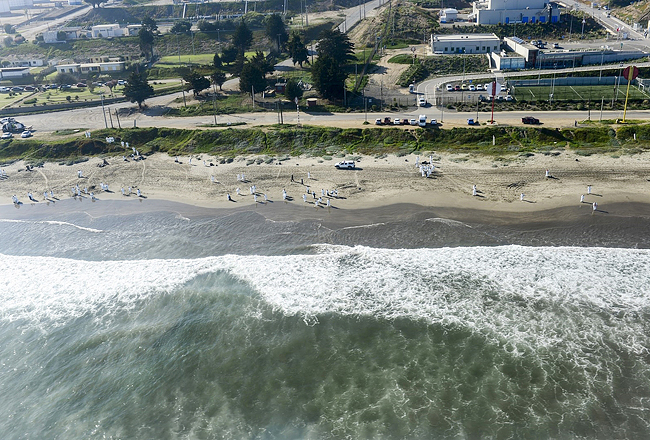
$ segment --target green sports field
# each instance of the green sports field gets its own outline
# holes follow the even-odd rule
[[[626,81],[622,81],[617,94],[617,89],[615,85],[598,86],[556,86],[553,88],[549,86],[523,86],[515,87],[511,91],[516,100],[521,101],[549,101],[549,95],[553,93],[552,100],[587,101],[599,101],[604,98],[605,102],[610,102],[615,99],[624,101],[627,87]],[[650,93],[640,90],[632,84],[629,89],[629,100],[639,100],[650,99]]]

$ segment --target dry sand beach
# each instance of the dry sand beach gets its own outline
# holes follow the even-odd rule
[[[180,157],[178,164],[174,158],[162,153],[152,155],[143,160],[126,162],[120,157],[108,158],[109,166],[97,167],[101,160],[97,158],[71,166],[48,163],[27,172],[24,162],[18,161],[3,168],[7,176],[0,183],[1,204],[11,204],[11,196],[15,194],[24,205],[48,203],[43,197],[43,191],[52,191],[59,202],[70,198],[74,186],[94,192],[98,203],[107,200],[135,200],[137,188],[142,192],[141,201],[164,200],[205,208],[241,208],[265,205],[264,193],[270,202],[283,202],[283,188],[287,193],[286,203],[304,206],[303,196],[308,188],[320,198],[321,190],[338,192],[338,196],[322,197],[321,209],[325,208],[329,198],[332,207],[341,210],[372,208],[400,203],[406,203],[429,207],[462,208],[501,212],[534,212],[569,206],[580,206],[580,195],[585,194],[585,209],[595,201],[603,212],[609,204],[617,202],[650,203],[650,153],[616,157],[597,155],[586,157],[563,151],[547,155],[538,154],[528,157],[495,158],[465,154],[444,154],[373,157],[360,156],[356,170],[335,170],[334,164],[338,159],[326,160],[310,157],[293,157],[282,162],[251,164],[256,157],[238,157],[230,164],[218,164],[216,158],[205,154],[193,156],[191,163],[188,156]],[[429,178],[423,178],[415,161],[429,162],[432,157],[435,170]],[[123,196],[120,190],[132,187],[131,195]],[[99,190],[102,183],[109,184],[109,192]],[[254,184],[258,203],[249,190]],[[312,193],[307,199],[308,204],[314,205],[314,197]],[[32,192],[35,202],[29,202],[27,192]],[[477,185],[477,196],[472,195],[472,186]],[[592,195],[587,194],[587,185],[592,186]],[[545,177],[545,170],[549,170],[551,178]],[[243,173],[246,181],[237,181]],[[84,177],[78,178],[79,169]],[[524,201],[519,200],[524,192]]]

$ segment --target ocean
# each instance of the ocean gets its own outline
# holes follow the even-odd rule
[[[649,338],[650,246],[647,216],[592,216],[588,206],[578,214],[549,213],[545,219],[491,219],[482,214],[399,206],[360,212],[305,209],[289,205],[213,212],[174,204],[62,201],[53,206],[0,207],[0,437],[4,439],[464,439],[650,438],[650,342]]]

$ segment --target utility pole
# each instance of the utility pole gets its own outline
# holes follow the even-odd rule
[[[213,84],[213,103],[214,119],[214,123],[215,127],[217,126],[217,122],[216,105],[216,84]]]
[[[118,110],[116,109],[115,108],[116,117],[118,125],[118,128],[121,129],[121,126],[119,118]]]
[[[107,129],[108,127],[107,122],[104,105],[104,95],[103,93],[99,96],[101,96],[102,110],[105,123],[105,128]]]

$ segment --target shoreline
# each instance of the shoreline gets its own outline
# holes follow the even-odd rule
[[[8,176],[0,180],[0,217],[24,216],[28,210],[37,215],[90,210],[101,213],[106,202],[124,202],[109,209],[139,212],[134,203],[147,210],[183,211],[203,215],[218,215],[253,210],[274,220],[317,220],[349,224],[371,224],[375,218],[388,219],[423,211],[444,212],[445,218],[506,224],[533,222],[555,217],[558,209],[566,216],[573,212],[592,215],[592,202],[598,202],[598,209],[593,215],[650,217],[650,152],[615,158],[605,155],[582,157],[570,152],[562,151],[555,155],[525,157],[497,158],[466,154],[436,154],[396,156],[360,156],[357,170],[336,170],[333,165],[343,157],[327,161],[317,157],[293,157],[279,164],[253,163],[258,156],[240,157],[230,164],[208,165],[216,162],[215,157],[203,154],[193,156],[191,165],[186,155],[177,163],[165,153],[155,153],[144,160],[124,162],[121,157],[108,158],[110,166],[98,167],[98,157],[71,167],[50,162],[26,172],[23,160],[2,168]],[[93,205],[88,195],[73,200],[71,190],[76,185],[93,191],[98,199]],[[435,169],[429,178],[423,178],[415,160],[428,162],[431,156]],[[14,193],[24,204],[15,211],[11,204]],[[321,191],[338,190],[338,196],[322,196]],[[317,195],[310,194],[305,204],[303,197],[308,186]],[[101,183],[109,183],[110,193],[99,190]],[[249,192],[252,185],[256,185],[257,203]],[[133,188],[131,196],[122,196],[121,189]],[[26,192],[32,192],[37,202],[29,202]],[[323,202],[316,208],[313,201],[321,196]],[[48,191],[49,202],[43,200],[43,191]],[[472,194],[472,185],[478,186],[476,195]],[[142,190],[142,197],[135,196],[136,189]],[[49,199],[50,189],[58,200]],[[287,200],[283,201],[282,190],[287,191]],[[592,186],[592,194],[587,194],[587,185]],[[585,195],[585,203],[580,203],[580,195]],[[544,177],[547,168],[552,178]],[[236,180],[244,173],[245,181]],[[233,201],[228,201],[225,194],[230,194]],[[70,209],[73,202],[80,208]],[[332,207],[325,206],[328,198]],[[45,209],[29,210],[38,206]],[[79,169],[84,177],[78,178]]]

